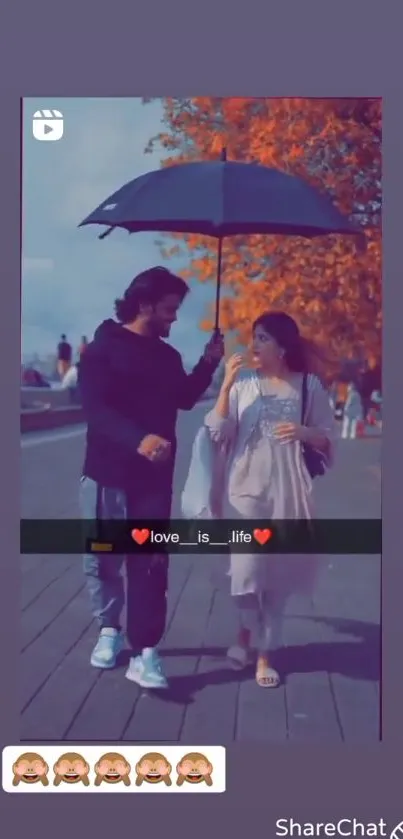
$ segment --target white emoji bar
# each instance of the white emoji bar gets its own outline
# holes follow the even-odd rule
[[[142,792],[147,793],[160,792],[164,793],[171,792],[183,794],[187,792],[222,793],[226,788],[226,759],[225,748],[221,746],[202,747],[198,746],[124,746],[77,746],[69,744],[67,748],[60,745],[31,745],[25,749],[22,745],[4,747],[2,755],[2,784],[4,792],[15,793],[37,793]]]

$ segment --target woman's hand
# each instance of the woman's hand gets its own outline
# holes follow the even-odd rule
[[[277,424],[274,431],[276,439],[283,443],[289,443],[298,441],[304,444],[309,444],[319,451],[327,454],[329,449],[329,440],[326,433],[315,428],[304,426],[299,424],[283,422]]]
[[[281,442],[288,443],[298,441],[305,443],[309,441],[310,434],[309,433],[310,429],[305,426],[294,423],[282,422],[277,424],[274,430],[275,437]]]
[[[232,386],[236,378],[238,373],[243,366],[244,368],[245,362],[244,357],[240,354],[233,354],[227,361],[225,367],[225,372],[222,387],[223,390],[229,390]]]

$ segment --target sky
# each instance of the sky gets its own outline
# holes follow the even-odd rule
[[[93,226],[78,229],[79,223],[106,198],[126,182],[148,171],[160,168],[160,153],[145,154],[144,149],[149,139],[164,128],[162,102],[143,105],[140,99],[118,99],[58,98],[24,99],[23,120],[23,234],[22,257],[22,355],[47,355],[54,352],[62,332],[76,348],[82,335],[91,337],[98,324],[107,317],[113,317],[113,304],[137,273],[156,264],[165,265],[175,272],[181,266],[173,259],[165,262],[156,243],[157,233],[140,233],[130,236],[126,231],[116,230],[102,242],[97,238],[104,228]],[[171,333],[170,342],[181,351],[185,363],[195,364],[209,336],[197,328],[215,294],[213,287],[195,282]],[[39,142],[32,135],[32,117],[36,110],[59,109],[64,116],[64,136],[56,142]]]

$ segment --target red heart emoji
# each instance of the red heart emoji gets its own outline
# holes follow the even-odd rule
[[[265,529],[255,529],[253,532],[253,536],[256,541],[261,545],[267,544],[272,535],[272,531],[267,528]]]
[[[140,529],[134,528],[131,533],[132,538],[138,545],[142,545],[148,540],[150,535],[150,531],[146,528]]]

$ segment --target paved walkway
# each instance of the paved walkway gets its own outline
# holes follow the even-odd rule
[[[21,737],[22,741],[143,741],[229,744],[234,741],[301,742],[374,742],[379,738],[380,556],[334,556],[324,558],[321,578],[312,604],[295,598],[288,606],[284,648],[279,655],[278,666],[286,675],[285,685],[274,691],[258,690],[251,671],[239,675],[228,668],[224,656],[234,628],[231,602],[219,580],[217,558],[176,556],[171,559],[168,625],[163,650],[168,674],[172,677],[172,688],[164,694],[148,695],[123,678],[128,652],[123,652],[118,669],[106,673],[89,667],[89,656],[96,637],[96,628],[90,617],[79,557],[21,556],[21,658],[20,675]],[[22,517],[73,518],[77,513],[77,479],[82,459],[84,437],[79,428],[24,437],[22,444]],[[321,517],[380,517],[380,440],[341,443],[336,470],[318,483],[318,507]],[[175,507],[186,472],[190,445],[200,421],[201,409],[182,416],[180,424],[181,457],[177,470]]]

